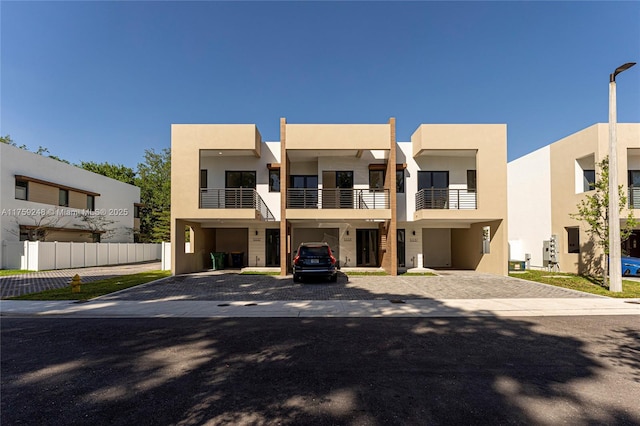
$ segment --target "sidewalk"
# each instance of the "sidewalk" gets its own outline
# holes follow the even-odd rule
[[[551,316],[614,315],[640,315],[640,299],[580,298],[548,299],[539,298],[526,299],[448,299],[442,300],[424,299],[392,300],[352,300],[240,301],[191,301],[166,299],[145,301],[105,300],[98,299],[82,303],[70,301],[0,301],[0,316],[18,316],[96,318],[122,317],[135,318],[178,318],[261,317],[474,317],[491,316],[506,317]]]

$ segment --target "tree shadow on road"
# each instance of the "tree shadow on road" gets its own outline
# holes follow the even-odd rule
[[[2,319],[2,424],[164,424],[187,425],[218,424],[554,424],[639,424],[637,405],[626,403],[622,395],[632,396],[638,380],[620,381],[613,360],[637,371],[636,361],[638,327],[614,328],[614,332],[626,336],[618,345],[609,339],[610,353],[600,356],[589,347],[594,343],[571,335],[564,319],[509,319],[490,316],[489,312],[476,312],[480,316],[457,318],[251,318],[217,319],[170,318],[160,319]],[[592,319],[593,339],[606,339],[610,330]],[[601,391],[615,383],[618,395]]]

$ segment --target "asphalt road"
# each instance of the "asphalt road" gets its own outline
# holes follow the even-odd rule
[[[640,316],[587,317],[491,318],[364,318],[124,319],[1,318],[1,370],[0,423],[4,425],[205,425],[228,424],[408,425],[471,424],[591,424],[640,425]]]

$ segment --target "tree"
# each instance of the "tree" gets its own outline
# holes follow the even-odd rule
[[[7,229],[8,232],[19,237],[21,228],[27,232],[27,241],[38,241],[45,242],[49,234],[56,229],[66,226],[68,220],[52,209],[50,209],[39,215],[23,215],[20,217],[25,217],[33,223],[31,225],[23,223],[21,224],[17,217],[14,217],[16,228],[12,229]]]
[[[153,149],[146,150],[143,163],[138,164],[138,172],[134,183],[140,188],[142,205],[140,239],[144,242],[158,242],[170,240],[169,224],[170,226],[171,172],[170,150],[165,148],[156,153]]]
[[[609,196],[609,168],[608,157],[605,157],[597,166],[599,173],[599,178],[593,183],[595,191],[593,195],[586,195],[584,199],[577,205],[578,213],[570,214],[571,217],[587,223],[588,227],[586,231],[595,241],[598,246],[602,247],[604,254],[602,258],[603,284],[607,288],[609,244],[609,225],[608,218]],[[624,223],[620,231],[621,240],[620,244],[628,239],[634,229],[638,224],[633,215],[633,210],[629,208],[629,212]],[[619,210],[620,212],[627,207],[627,197],[621,184],[618,188],[619,194]]]
[[[86,162],[82,160],[79,166],[84,169],[110,178],[115,179],[128,184],[135,185],[135,180],[136,172],[132,169],[123,165],[115,164],[111,164],[106,162],[102,163],[97,163],[92,161]]]

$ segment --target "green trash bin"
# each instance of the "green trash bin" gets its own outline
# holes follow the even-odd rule
[[[225,268],[225,261],[226,253],[220,252],[214,252],[210,253],[212,261],[212,269],[215,270],[220,270]]]

